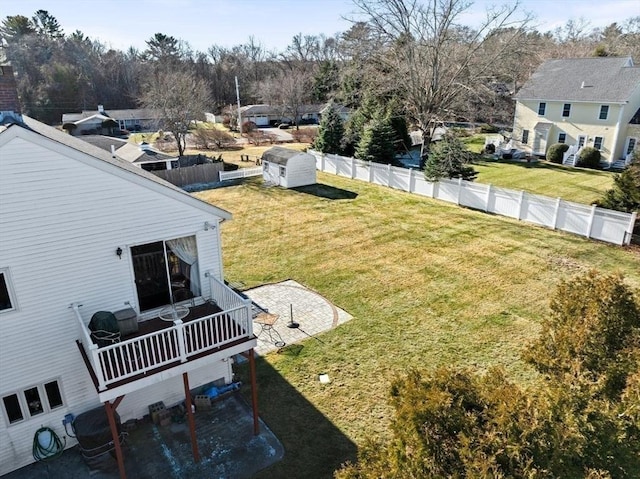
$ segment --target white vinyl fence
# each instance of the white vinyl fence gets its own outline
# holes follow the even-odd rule
[[[225,172],[220,171],[219,176],[220,181],[232,179],[243,178],[262,175],[262,167],[258,167],[256,168],[241,168],[237,170]]]
[[[630,243],[636,215],[566,201],[529,193],[461,180],[444,180],[434,183],[427,181],[421,171],[395,167],[309,150],[316,158],[316,168],[321,171],[385,186],[487,212],[509,217],[547,227],[560,230],[619,245],[626,245]]]

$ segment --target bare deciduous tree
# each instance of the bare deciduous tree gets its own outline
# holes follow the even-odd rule
[[[474,95],[477,90],[484,88],[493,78],[496,67],[525,37],[528,18],[516,19],[515,14],[520,7],[517,3],[488,11],[484,22],[474,30],[456,23],[471,4],[464,0],[429,0],[425,2],[418,0],[353,0],[358,8],[367,15],[369,24],[384,42],[384,47],[376,57],[378,68],[385,78],[400,90],[408,114],[422,132],[427,148],[434,129],[438,122],[451,117],[454,104],[463,96]],[[508,33],[509,37],[497,47],[494,42],[490,51],[486,46],[491,33],[498,30]]]
[[[280,105],[283,117],[289,117],[298,129],[299,119],[303,112],[303,107],[309,100],[311,96],[311,78],[310,74],[299,70],[293,70],[289,71],[284,71],[277,76],[263,82],[259,86],[259,95],[262,101],[273,106]]]
[[[178,154],[182,156],[186,147],[186,138],[193,121],[204,119],[204,113],[210,104],[209,88],[204,81],[187,72],[174,71],[152,77],[151,81],[147,85],[141,99],[142,106],[156,111],[162,128],[172,134],[178,150]]]

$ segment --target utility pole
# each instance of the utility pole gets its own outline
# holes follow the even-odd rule
[[[239,88],[238,79],[236,75],[235,78],[235,83],[236,89],[237,103],[238,113],[237,111],[238,117],[238,128],[241,136],[242,134],[242,125],[241,120],[240,103]]]

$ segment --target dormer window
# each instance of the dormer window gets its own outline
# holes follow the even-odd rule
[[[607,120],[609,111],[609,105],[601,105],[599,115],[599,119],[602,120]]]
[[[571,104],[567,103],[566,102],[563,106],[562,117],[565,118],[569,117],[570,116],[571,108]]]

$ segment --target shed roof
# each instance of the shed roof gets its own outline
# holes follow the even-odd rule
[[[628,101],[632,95],[640,86],[640,68],[634,67],[631,57],[599,57],[591,58],[556,59],[546,61],[538,68],[515,96],[517,100],[533,100],[603,102],[623,103]]]
[[[262,155],[262,160],[275,164],[286,165],[291,158],[302,156],[308,156],[315,164],[315,157],[307,153],[296,150],[287,149],[287,148],[276,146],[265,151]]]

